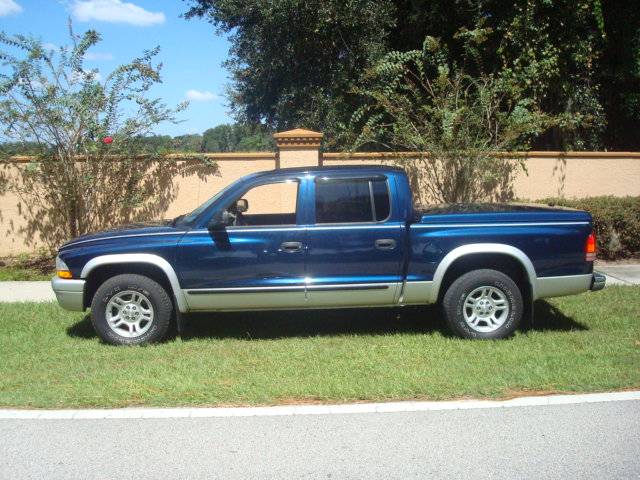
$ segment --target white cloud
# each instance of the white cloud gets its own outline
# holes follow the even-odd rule
[[[58,49],[57,45],[56,45],[52,43],[46,42],[42,44],[42,47],[47,51],[57,51]]]
[[[7,15],[20,13],[22,11],[22,7],[17,3],[13,0],[0,0],[0,16],[7,16]]]
[[[209,91],[202,91],[191,89],[186,92],[185,96],[187,100],[191,101],[200,102],[206,102],[215,100],[219,98],[219,96]]]
[[[138,26],[148,26],[157,24],[161,24],[165,22],[165,16],[163,12],[150,12],[135,4],[118,0],[74,0],[71,6],[72,14],[80,21],[89,21],[94,20],[115,23],[126,23]]]
[[[111,53],[107,52],[87,52],[84,57],[86,60],[93,61],[105,61],[112,60],[115,58],[114,57]]]

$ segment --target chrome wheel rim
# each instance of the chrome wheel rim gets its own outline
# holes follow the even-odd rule
[[[146,333],[152,326],[154,319],[154,312],[153,307],[149,299],[143,294],[139,292],[130,290],[126,290],[118,293],[111,298],[108,303],[106,309],[106,317],[108,325],[114,332],[123,337],[132,338],[138,337]]]
[[[463,307],[463,313],[464,319],[468,326],[476,331],[484,333],[493,332],[502,326],[508,317],[510,310],[509,303],[505,294],[502,290],[492,286],[481,286],[469,293],[465,299]]]

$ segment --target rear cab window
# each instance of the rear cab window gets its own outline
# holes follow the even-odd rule
[[[387,179],[383,177],[369,178],[328,178],[316,178],[315,187],[315,224],[347,223],[372,223],[383,222],[390,217],[390,197]]]

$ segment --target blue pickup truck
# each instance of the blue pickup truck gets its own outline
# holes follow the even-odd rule
[[[281,169],[248,175],[234,182],[187,215],[154,224],[139,224],[75,238],[60,247],[52,287],[62,308],[79,311],[91,308],[92,325],[103,340],[113,344],[142,344],[161,340],[175,321],[179,326],[184,314],[198,312],[420,305],[438,303],[451,332],[466,338],[503,338],[511,335],[532,310],[533,300],[603,289],[605,277],[593,271],[595,244],[591,216],[584,211],[517,204],[458,204],[419,209],[414,206],[409,181],[403,169],[382,166]]]

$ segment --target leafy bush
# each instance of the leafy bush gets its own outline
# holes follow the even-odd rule
[[[593,216],[594,228],[597,236],[598,248],[598,257],[604,259],[617,259],[630,257],[640,253],[640,197],[623,197],[601,196],[579,199],[549,198],[537,201],[545,204],[569,207],[587,211]]]
[[[0,137],[15,148],[21,143],[35,156],[28,164],[20,165],[12,162],[11,149],[0,149],[0,193],[12,192],[18,199],[18,208],[25,221],[25,225],[9,226],[23,237],[26,244],[31,246],[39,239],[53,252],[60,243],[70,238],[115,225],[155,218],[163,214],[178,192],[173,180],[176,175],[198,174],[202,177],[216,172],[216,165],[196,157],[172,162],[161,159],[162,145],[146,143],[145,139],[160,123],[173,122],[186,105],[169,108],[158,99],[149,98],[150,90],[161,81],[159,64],[154,63],[159,48],[146,51],[139,57],[102,75],[97,69],[87,69],[84,64],[88,51],[102,39],[97,32],[90,30],[81,35],[75,35],[69,25],[70,44],[56,49],[47,48],[39,39],[0,32]]]
[[[503,151],[528,150],[530,141],[557,121],[544,113],[532,99],[525,97],[521,88],[507,76],[469,73],[463,65],[449,64],[448,48],[438,38],[426,37],[422,50],[389,53],[364,74],[365,86],[356,90],[362,96],[364,105],[354,112],[346,137],[357,135],[350,143],[354,150],[375,146],[394,151],[424,152],[410,162],[399,162],[407,171],[419,203],[452,203],[510,199],[513,195],[512,184],[519,169],[526,167],[521,159],[515,162],[496,154]],[[486,32],[480,31],[466,34],[463,47],[469,51],[470,62],[479,41]]]

